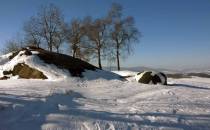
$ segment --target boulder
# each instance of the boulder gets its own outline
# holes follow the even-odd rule
[[[8,75],[12,74],[14,76],[18,75],[20,77],[18,78],[33,79],[47,79],[47,77],[40,71],[34,68],[32,68],[27,65],[23,63],[17,63],[19,64],[15,65],[13,70],[7,71],[3,71],[3,73],[4,75]],[[6,79],[5,77],[7,76],[2,77],[4,78],[2,79]]]
[[[149,71],[145,71],[137,73],[135,77],[136,81],[141,82],[139,83],[150,84],[160,84],[167,85],[167,78],[165,74],[161,72]]]
[[[2,76],[4,77],[0,77],[0,80],[6,80],[10,78],[7,76]]]

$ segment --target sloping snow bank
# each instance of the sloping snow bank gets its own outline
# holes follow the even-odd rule
[[[126,79],[126,80],[134,82],[136,82],[135,76],[136,76],[138,72],[132,71],[125,70],[121,71],[112,71],[112,72],[122,76],[123,77],[127,78]]]
[[[3,76],[3,71],[8,71],[13,70],[14,66],[18,64],[19,63],[24,63],[30,66],[31,67],[36,69],[44,73],[45,76],[47,76],[48,80],[56,80],[63,79],[70,76],[69,72],[68,71],[64,69],[60,69],[54,65],[45,63],[41,60],[40,59],[36,54],[38,54],[38,52],[32,51],[32,55],[29,56],[25,55],[24,54],[25,51],[20,51],[18,55],[17,55],[9,61],[4,64],[0,66],[1,69],[0,76]]]
[[[124,79],[120,77],[120,75],[107,71],[98,69],[94,70],[96,71],[88,70],[86,70],[86,71],[82,73],[84,77],[84,79],[91,80],[98,79],[102,78],[101,79],[111,80],[118,79],[116,80],[120,80]]]

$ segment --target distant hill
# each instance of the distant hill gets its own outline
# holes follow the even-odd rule
[[[174,70],[159,68],[154,68],[141,66],[137,66],[135,67],[121,67],[121,70],[136,71],[134,72],[146,71],[144,70],[148,71],[147,70],[151,71],[151,70],[155,71],[159,71],[169,73],[175,73],[180,72],[182,71]],[[110,71],[110,70],[113,71],[117,71],[117,67],[111,67],[111,70],[110,67],[104,67],[104,69]]]
[[[149,71],[147,70],[152,71],[158,71],[163,72],[168,76],[166,77],[173,78],[190,78],[194,76],[195,77],[210,78],[210,70],[208,69],[192,69],[178,70],[174,70],[158,68],[154,69],[155,68],[144,67],[138,66],[140,67],[123,67],[122,66],[121,71],[117,72],[117,68],[116,67],[112,67],[112,71],[116,73],[122,73],[134,75],[135,73],[133,72]],[[108,70],[110,70],[110,68],[105,68]]]

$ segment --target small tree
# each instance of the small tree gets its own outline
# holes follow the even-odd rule
[[[13,39],[6,41],[5,46],[2,51],[4,54],[17,51],[20,50],[23,46],[22,41],[18,41]]]
[[[34,45],[38,47],[40,46],[40,44],[46,43],[49,50],[52,51],[54,47],[57,51],[58,53],[59,48],[63,42],[64,41],[63,39],[64,19],[62,14],[58,7],[52,4],[50,4],[50,5],[42,7],[38,12],[36,16],[31,17],[29,21],[25,23],[24,28],[26,43]]]
[[[24,25],[24,29],[23,27],[25,34],[25,41],[27,45],[31,45],[33,46],[40,47],[42,42],[41,41],[42,37],[41,36],[41,29],[39,25],[39,21],[37,21],[37,18],[33,17],[31,17]]]
[[[41,32],[41,36],[44,38],[47,43],[49,50],[52,51],[53,49],[53,44],[54,46],[56,42],[58,38],[59,40],[58,36],[60,36],[60,33],[62,33],[64,22],[63,16],[61,12],[57,7],[52,4],[49,4],[51,5],[42,8],[39,12],[37,17],[40,19]],[[58,47],[57,45],[56,47]]]

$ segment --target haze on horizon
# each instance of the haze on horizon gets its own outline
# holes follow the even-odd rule
[[[124,14],[133,16],[135,19],[136,25],[143,36],[140,39],[140,43],[134,46],[134,53],[120,64],[124,67],[144,66],[156,68],[178,69],[199,68],[210,68],[210,1],[208,0],[166,0],[133,0],[129,1],[125,0],[105,0],[107,1],[92,0],[88,1],[84,0],[59,0],[61,1],[53,0],[20,0],[17,2],[10,0],[2,0],[0,6],[0,48],[3,48],[5,42],[11,38],[15,37],[17,34],[21,36],[21,31],[23,27],[23,23],[36,13],[38,8],[47,4],[52,3],[59,7],[63,12],[67,21],[69,21],[73,18],[81,18],[88,15],[95,17],[103,16],[113,2],[119,2],[124,8]],[[107,65],[105,62],[103,65]]]

